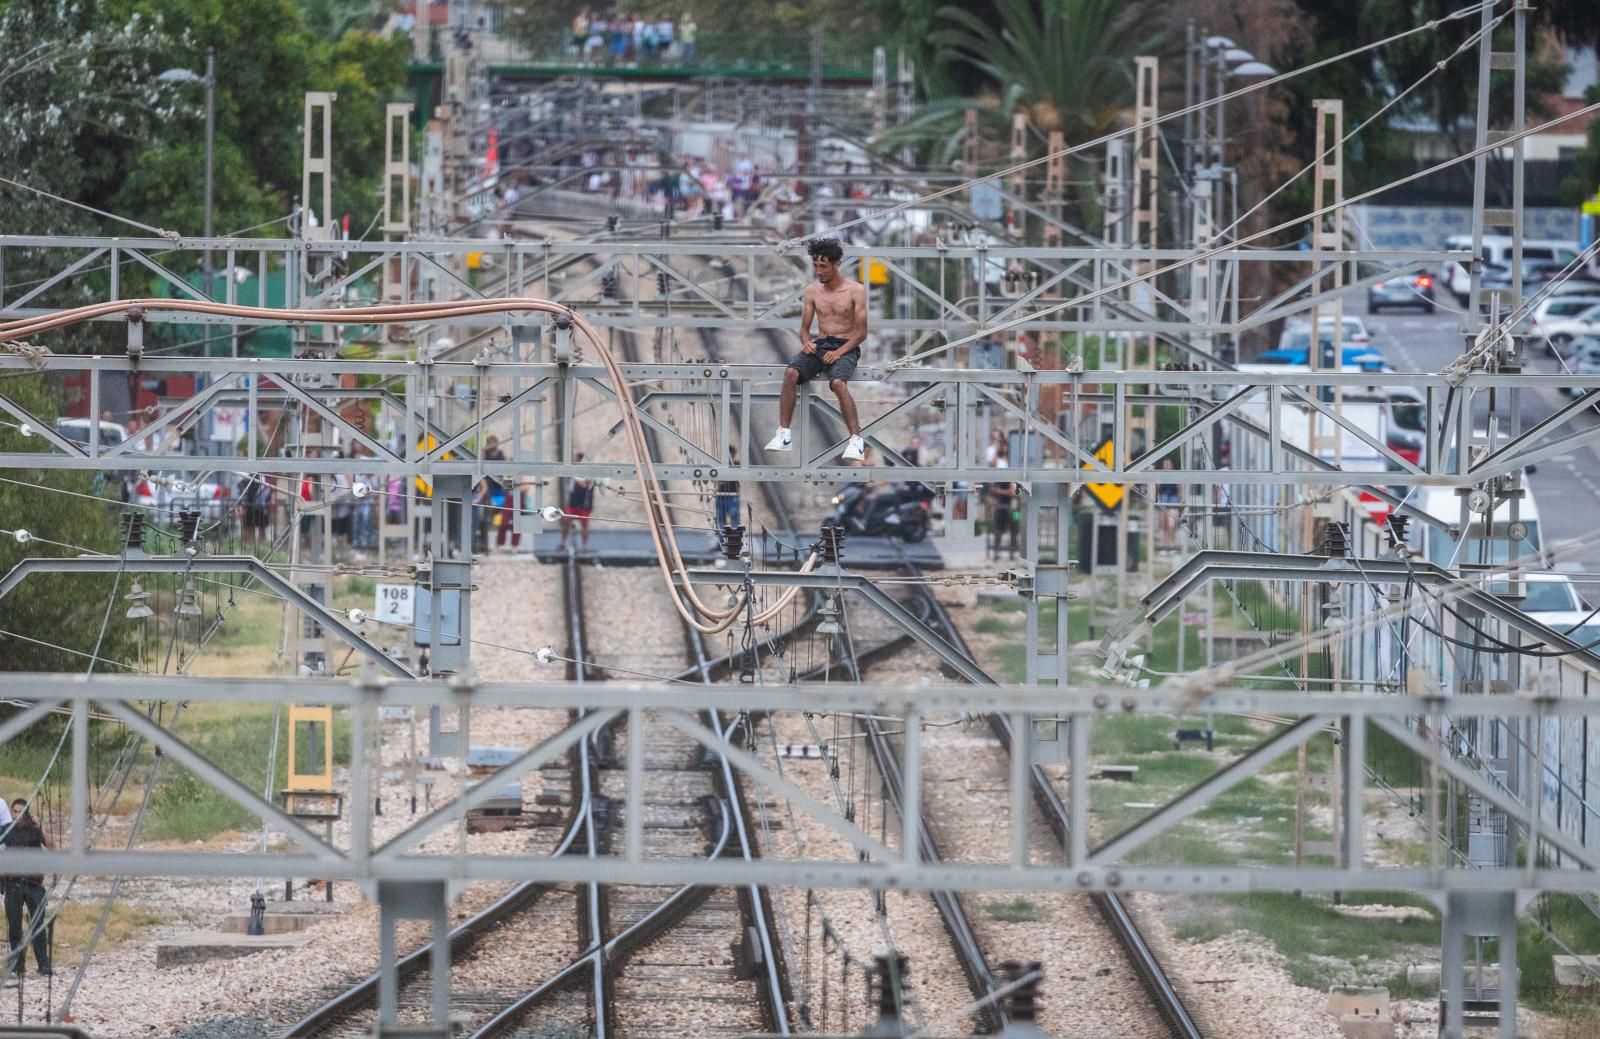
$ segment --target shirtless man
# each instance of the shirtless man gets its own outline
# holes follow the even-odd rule
[[[826,373],[830,387],[836,396],[851,437],[841,457],[848,461],[862,461],[865,449],[855,404],[847,386],[860,358],[860,346],[867,334],[866,292],[863,284],[838,276],[843,250],[837,239],[814,240],[808,248],[817,280],[804,291],[800,333],[801,351],[788,363],[780,403],[780,425],[766,449],[770,451],[790,451],[793,442],[789,426],[794,411],[799,384]],[[820,335],[813,340],[810,330],[815,316]]]

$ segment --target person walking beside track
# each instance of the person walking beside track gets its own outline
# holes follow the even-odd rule
[[[580,477],[572,480],[568,490],[560,522],[560,540],[557,551],[565,551],[569,532],[575,520],[580,525],[582,540],[581,551],[587,552],[589,547],[590,520],[594,502],[594,485],[591,479]],[[581,452],[575,455],[575,461],[581,463],[585,457]]]
[[[780,403],[780,426],[766,447],[768,451],[789,451],[793,445],[790,427],[799,385],[825,373],[851,436],[841,458],[853,462],[862,461],[865,451],[856,406],[847,386],[860,358],[860,347],[868,332],[866,291],[862,283],[839,276],[843,248],[837,238],[814,240],[808,248],[817,280],[805,288],[800,330],[801,352],[791,359],[786,370]],[[810,333],[814,317],[821,336],[814,339]]]
[[[45,923],[45,907],[46,893],[43,876],[11,874],[4,878],[5,892],[4,903],[7,922],[9,955],[6,974],[23,975],[26,955],[24,915],[26,909],[26,923],[32,934],[32,945],[38,974],[45,977],[53,974],[49,952],[49,928]],[[11,803],[12,822],[0,842],[7,848],[47,848],[48,843],[42,830],[29,811],[27,802],[18,798]]]

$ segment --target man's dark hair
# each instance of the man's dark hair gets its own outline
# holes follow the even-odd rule
[[[842,260],[843,251],[841,243],[836,238],[825,238],[811,241],[808,246],[809,255],[814,259],[820,258],[836,263]]]

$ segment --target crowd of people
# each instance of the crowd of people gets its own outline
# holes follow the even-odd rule
[[[664,13],[653,16],[619,13],[609,18],[595,9],[578,12],[572,20],[567,53],[584,65],[632,68],[650,64],[691,65],[697,57],[698,27],[692,15],[686,13],[677,21]]]
[[[630,200],[659,211],[668,219],[691,219],[716,215],[729,222],[743,219],[767,188],[767,180],[755,162],[748,158],[733,160],[724,167],[701,156],[682,156],[673,161],[664,161],[656,151],[620,151],[587,151],[578,156],[574,186],[585,192],[620,200]]]

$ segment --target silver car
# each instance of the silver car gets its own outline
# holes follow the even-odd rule
[[[1435,309],[1434,280],[1430,274],[1420,272],[1391,277],[1369,287],[1367,295],[1367,312],[1374,315],[1387,308],[1420,308],[1425,313],[1433,313]]]

